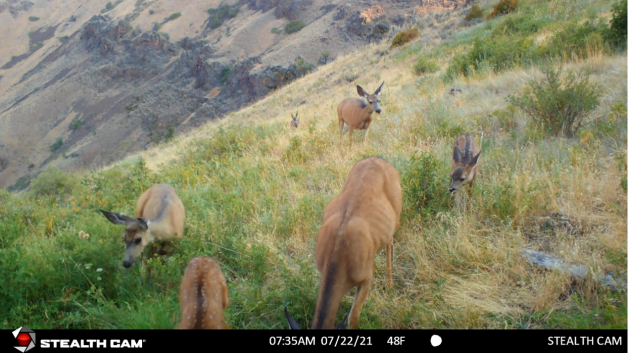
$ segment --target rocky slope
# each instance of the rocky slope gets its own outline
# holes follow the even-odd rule
[[[50,165],[66,169],[95,168],[194,128],[253,102],[333,59],[366,44],[391,38],[398,29],[412,22],[413,14],[429,11],[445,11],[467,4],[466,0],[382,1],[280,0],[205,1],[129,0],[105,1],[69,0],[0,0],[0,106],[0,188],[20,189],[28,186],[30,180]],[[297,33],[285,33],[285,24],[295,20],[302,20],[306,26]],[[321,55],[327,51],[332,56],[327,60]]]

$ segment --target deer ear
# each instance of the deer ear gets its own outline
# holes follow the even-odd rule
[[[103,214],[111,223],[121,225],[126,225],[128,221],[134,220],[133,219],[126,215],[119,213],[113,212],[109,212],[102,210],[100,210]]]
[[[454,148],[453,155],[453,159],[456,163],[460,163],[462,159],[461,152],[459,148],[455,145]]]
[[[359,96],[366,97],[367,95],[367,94],[364,90],[360,85],[357,85],[357,91],[359,95]]]
[[[137,222],[143,230],[147,230],[148,228],[148,220],[146,218],[142,217],[136,219]]]
[[[374,93],[376,95],[378,95],[379,94],[384,83],[384,80],[382,83]]]
[[[471,159],[470,166],[473,166],[477,164],[479,156],[480,156],[481,152],[479,150],[479,153]]]

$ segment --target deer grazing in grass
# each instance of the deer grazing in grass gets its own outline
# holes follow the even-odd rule
[[[179,297],[182,315],[181,321],[177,328],[180,329],[223,329],[229,327],[223,321],[223,312],[229,304],[228,291],[225,279],[222,273],[218,262],[211,258],[207,257],[196,257],[190,261],[185,271],[181,284]]]
[[[365,142],[368,142],[368,134],[370,125],[372,121],[372,114],[374,111],[380,115],[381,110],[379,106],[379,100],[378,96],[384,83],[384,81],[373,94],[368,94],[361,86],[357,85],[357,90],[359,95],[367,100],[366,102],[359,98],[347,98],[340,102],[337,108],[338,119],[340,131],[340,136],[341,140],[345,132],[349,129],[349,135],[350,147],[352,144],[353,129],[362,130],[366,130],[365,135]]]
[[[362,306],[370,290],[374,272],[374,256],[386,246],[388,286],[392,286],[393,237],[399,226],[402,207],[402,193],[399,173],[391,164],[379,157],[371,157],[358,162],[352,169],[340,194],[333,198],[324,211],[323,224],[319,231],[315,254],[316,266],[321,276],[312,329],[332,329],[343,296],[353,287],[358,286],[353,305],[349,315],[349,327],[353,329],[357,326]],[[295,322],[285,308],[285,314],[291,329],[299,329]]]
[[[471,194],[471,192],[474,181],[479,172],[479,164],[480,150],[476,142],[473,137],[472,137],[467,133],[458,137],[454,144],[451,177],[451,183],[449,189],[449,191],[453,194],[460,190],[466,185],[468,186],[468,198]]]
[[[119,213],[100,210],[107,219],[112,223],[126,226],[123,238],[126,243],[126,249],[123,264],[124,268],[130,268],[146,246],[156,240],[165,241],[182,238],[184,228],[185,211],[182,203],[172,186],[165,184],[156,184],[151,187],[140,196],[137,202],[135,212],[135,218]]]
[[[298,113],[298,111],[294,116],[291,112],[292,121],[291,122],[291,127],[294,128],[298,128],[299,122],[298,118],[297,120]]]

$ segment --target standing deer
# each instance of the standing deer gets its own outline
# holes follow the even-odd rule
[[[368,142],[368,134],[373,112],[380,114],[381,110],[379,106],[379,100],[378,95],[384,83],[384,81],[373,94],[368,94],[361,86],[357,85],[357,91],[360,96],[366,98],[368,102],[366,102],[359,98],[347,98],[340,102],[337,108],[338,119],[340,131],[340,135],[341,141],[343,135],[348,129],[344,125],[348,125],[350,146],[352,145],[352,137],[354,129],[362,130],[366,130],[365,135],[365,142]]]
[[[124,268],[130,268],[146,246],[155,240],[164,241],[181,238],[184,230],[185,210],[173,187],[167,184],[156,184],[151,187],[140,196],[137,202],[135,212],[135,218],[119,213],[100,210],[107,219],[112,223],[126,226],[123,238],[126,243],[126,249],[123,264]]]
[[[223,329],[229,326],[223,322],[223,312],[229,304],[228,291],[225,279],[222,273],[218,262],[211,258],[207,257],[197,257],[190,261],[187,267],[181,284],[179,297],[182,315],[181,321],[177,328],[180,329]]]
[[[402,193],[399,173],[391,164],[379,157],[370,157],[357,163],[350,173],[340,194],[333,198],[324,211],[323,224],[319,232],[315,253],[316,266],[321,274],[321,278],[312,329],[332,329],[343,296],[354,287],[358,287],[353,305],[349,317],[349,325],[351,329],[357,326],[362,306],[370,290],[374,272],[374,256],[386,246],[388,286],[392,286],[393,237],[399,226],[402,207]],[[285,310],[286,317],[293,330],[294,321]]]
[[[451,177],[451,182],[449,190],[452,194],[454,194],[466,185],[468,186],[468,198],[471,194],[471,192],[474,181],[479,172],[479,167],[478,163],[480,155],[480,150],[474,139],[467,133],[458,137],[454,144]]]
[[[296,128],[298,128],[299,122],[298,118],[297,120],[298,113],[298,112],[293,116],[292,112],[291,115],[292,119],[291,123],[291,127]]]

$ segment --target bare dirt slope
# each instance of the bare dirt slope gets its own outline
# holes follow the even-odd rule
[[[168,139],[175,134],[187,131],[258,100],[272,91],[326,63],[321,57],[323,52],[329,52],[331,60],[367,44],[389,39],[401,28],[412,25],[412,15],[422,11],[465,11],[466,0],[411,1],[261,0],[200,1],[164,0],[0,0],[0,156],[0,188],[22,189],[28,186],[30,180],[52,164],[66,170],[91,169],[109,163]],[[287,34],[284,27],[292,20],[302,20],[306,26],[298,32]]]

